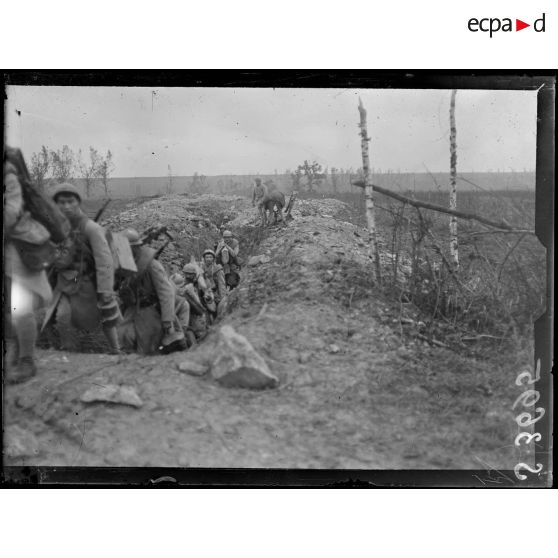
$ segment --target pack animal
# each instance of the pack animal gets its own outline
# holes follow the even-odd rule
[[[260,179],[256,179],[256,183],[254,187],[252,199],[253,205],[257,207],[260,217],[262,226],[266,226],[271,221],[271,215],[273,215],[273,222],[283,221],[283,217],[282,213],[285,206],[285,197],[283,193],[275,189],[271,189],[267,184],[262,184]]]

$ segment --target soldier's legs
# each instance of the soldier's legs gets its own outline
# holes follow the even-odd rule
[[[193,330],[190,326],[191,312],[189,303],[181,297],[176,297],[175,308],[176,321],[178,322],[178,326],[182,329],[187,343],[188,348],[195,344],[196,338]]]
[[[12,320],[17,340],[19,358],[29,357],[32,358],[34,353],[34,348],[37,337],[37,325],[33,310],[34,294],[14,281],[11,286],[11,297],[10,302],[11,306]]]
[[[186,331],[189,325],[190,319],[190,307],[187,301],[181,298],[176,297],[175,307],[175,311],[176,317],[179,323],[183,330]]]
[[[13,383],[23,382],[36,374],[36,368],[33,360],[35,344],[37,337],[37,325],[34,313],[33,305],[35,296],[32,292],[13,281],[10,290],[10,307],[13,327],[15,331],[15,335],[17,342],[17,367],[13,370],[8,378],[8,382]]]
[[[56,310],[56,327],[58,331],[60,339],[60,346],[61,350],[76,351],[79,349],[79,343],[76,330],[72,324],[72,309],[70,300],[68,296],[64,294],[62,294]]]
[[[122,352],[120,347],[120,343],[119,339],[118,332],[116,325],[107,325],[103,324],[102,326],[103,332],[108,342],[110,349],[110,354],[119,354]]]
[[[18,358],[18,345],[16,332],[12,318],[11,301],[11,278],[5,274],[4,278],[5,282],[4,284],[5,292],[4,321],[5,360],[11,368],[16,366]]]

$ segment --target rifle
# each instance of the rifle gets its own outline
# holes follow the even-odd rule
[[[174,241],[174,237],[169,233],[166,226],[152,226],[145,231],[141,236],[142,244],[146,244],[152,241],[157,239],[162,233],[167,237],[167,241],[163,245],[157,249],[154,259],[158,259],[161,254],[166,248],[171,241]]]
[[[291,212],[293,208],[294,204],[295,200],[296,202],[298,192],[296,191],[297,190],[293,191],[289,199],[289,201],[285,210],[285,218],[287,219],[291,216]]]
[[[170,241],[174,241],[174,237],[169,233],[166,226],[152,226],[147,229],[141,236],[142,244],[146,244],[152,241],[157,239],[163,233]]]
[[[107,199],[105,202],[97,212],[93,220],[97,223],[104,212],[106,208],[110,203],[112,201],[111,199]]]
[[[161,254],[166,248],[171,241],[169,238],[156,252],[154,258],[154,259],[158,259]]]

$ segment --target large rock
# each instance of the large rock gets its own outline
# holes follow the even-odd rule
[[[235,331],[231,326],[227,325],[220,328],[219,337],[215,351],[217,355],[211,366],[211,373],[214,379],[226,387],[235,387],[253,389],[263,389],[277,386],[279,382],[278,378],[271,372],[265,361],[255,350],[247,339]]]
[[[81,395],[80,400],[85,403],[102,402],[106,402],[116,404],[122,404],[132,406],[138,408],[142,406],[143,402],[133,388],[124,386],[120,386],[108,384],[103,386],[94,386]]]
[[[5,456],[10,458],[27,457],[34,457],[40,453],[40,447],[38,442],[33,434],[17,425],[12,425],[4,428],[4,448]]]
[[[196,361],[186,360],[179,364],[178,367],[179,371],[195,376],[201,376],[205,375],[208,371],[209,367],[206,365],[195,362]]]

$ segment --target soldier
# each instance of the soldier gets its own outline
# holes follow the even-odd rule
[[[139,233],[131,228],[120,233],[129,240],[138,271],[134,275],[123,280],[119,289],[119,293],[123,304],[124,319],[119,328],[119,335],[124,348],[132,350],[136,349],[143,354],[155,353],[157,349],[161,352],[167,353],[188,348],[182,326],[188,327],[189,317],[189,305],[182,297],[177,297],[175,288],[169,279],[162,264],[155,258],[156,250],[143,245]]]
[[[50,235],[44,226],[32,217],[25,201],[24,189],[31,187],[29,175],[20,150],[6,147],[4,155],[4,234],[5,240],[4,263],[6,303],[5,308],[11,311],[11,322],[15,336],[13,357],[8,359],[7,374],[7,383],[18,383],[26,381],[35,375],[37,371],[34,356],[34,352],[37,335],[37,326],[34,311],[40,306],[48,304],[52,296],[52,291],[44,270],[30,270],[24,263],[16,247],[17,240],[37,245],[49,241]]]
[[[263,186],[260,178],[256,178],[255,183],[252,194],[252,205],[260,208],[260,204],[263,199],[267,193],[267,188],[264,184]]]
[[[182,274],[178,273],[174,274],[171,278],[176,285],[180,295],[186,298],[190,306],[190,314],[188,328],[194,335],[197,342],[206,336],[208,329],[208,319],[206,306],[207,302],[211,305],[214,296],[209,292],[201,274],[201,270],[194,263],[190,263],[183,267]]]
[[[238,272],[240,269],[238,258],[239,248],[239,243],[230,230],[224,230],[222,234],[222,238],[216,246],[215,252],[217,264],[218,263],[222,265],[225,277],[226,286],[232,290],[237,286],[240,278]]]
[[[222,318],[226,310],[228,296],[227,291],[223,267],[215,262],[215,253],[212,249],[207,249],[202,253],[203,260],[201,266],[207,286],[213,294],[215,304],[217,305],[214,317],[218,319]]]
[[[57,273],[54,302],[58,301],[56,308],[56,324],[60,337],[62,348],[68,350],[78,350],[77,329],[89,331],[95,330],[100,323],[112,353],[117,354],[121,352],[117,334],[116,325],[121,316],[114,291],[114,262],[103,228],[84,214],[81,209],[81,195],[73,184],[63,183],[54,190],[53,199],[70,222],[71,228],[70,236],[55,264]]]

